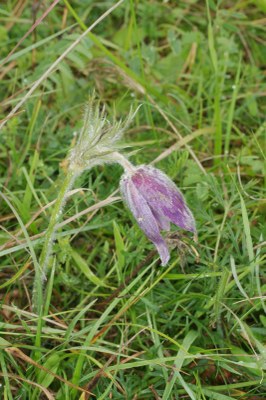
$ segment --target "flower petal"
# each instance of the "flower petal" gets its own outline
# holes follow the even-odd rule
[[[142,195],[138,190],[132,181],[132,177],[124,176],[121,181],[120,186],[121,191],[126,203],[134,216],[138,224],[143,231],[149,239],[153,242],[157,249],[161,259],[162,265],[166,265],[170,257],[167,245],[160,233],[158,222],[156,218],[144,197]]]
[[[153,214],[156,220],[160,230],[170,231],[170,220],[167,218],[161,213],[157,210],[152,207],[150,207]]]
[[[168,178],[164,173],[157,169],[150,166],[140,166],[131,178],[137,189],[145,199],[150,207],[165,218],[182,228],[189,231],[195,232],[196,230],[194,218],[190,210],[186,204],[183,196],[177,188],[173,181]]]

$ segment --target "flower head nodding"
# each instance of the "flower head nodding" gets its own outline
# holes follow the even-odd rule
[[[123,175],[120,184],[121,192],[125,201],[140,227],[149,239],[153,242],[157,249],[161,259],[162,265],[166,265],[170,257],[168,247],[160,232],[162,230],[170,230],[170,222],[188,231],[196,232],[194,217],[186,204],[183,196],[177,188],[173,181],[161,171],[151,166],[140,166],[130,170]]]

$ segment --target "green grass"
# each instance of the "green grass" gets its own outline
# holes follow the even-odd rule
[[[0,5],[0,92],[1,96],[0,165],[1,203],[0,226],[0,347],[0,397],[5,400],[18,399],[134,399],[261,400],[266,398],[266,313],[265,242],[265,130],[265,1],[231,1],[195,0],[167,1],[124,1],[81,39],[81,35],[115,2],[60,1],[37,28],[27,36],[9,58],[5,58],[34,23],[31,3],[8,0]],[[131,161],[136,164],[153,163],[168,174],[182,190],[196,219],[199,240],[196,245],[187,234],[172,253],[168,267],[162,267],[152,245],[140,230],[116,192],[122,172],[120,165],[97,167],[79,177],[67,202],[56,236],[53,255],[43,296],[40,286],[37,290],[38,316],[32,309],[33,282],[44,241],[44,235],[67,168],[64,161],[73,142],[73,134],[81,128],[84,105],[94,89],[111,117],[126,118],[130,107],[142,106],[125,136]],[[40,2],[35,18],[40,18],[52,2]]]

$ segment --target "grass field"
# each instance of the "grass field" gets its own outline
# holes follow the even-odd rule
[[[142,399],[243,400],[266,400],[266,316],[265,227],[265,186],[266,4],[265,0],[173,0],[113,1],[73,0],[49,1],[7,0],[0,3],[0,127],[0,203],[0,288],[1,302],[0,325],[0,398],[6,400]],[[81,128],[85,104],[93,91],[105,107],[110,120],[127,118],[130,108],[135,110],[141,105],[124,135],[122,152],[135,165],[152,163],[166,173],[182,191],[196,221],[199,242],[194,242],[191,234],[172,225],[171,229],[176,238],[169,263],[163,267],[153,245],[139,228],[117,191],[123,170],[119,164],[99,165],[81,174],[75,181],[57,225],[43,291],[41,285],[39,262],[57,197],[67,176],[67,157]]]

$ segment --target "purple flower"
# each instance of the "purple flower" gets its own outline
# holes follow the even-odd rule
[[[125,173],[122,177],[120,184],[120,188],[124,199],[129,208],[136,219],[140,227],[149,239],[153,242],[157,249],[161,259],[162,265],[166,265],[170,257],[169,251],[167,245],[160,232],[162,230],[170,230],[170,222],[188,231],[196,232],[194,217],[186,204],[182,195],[172,180],[159,170],[150,166],[140,166]]]

